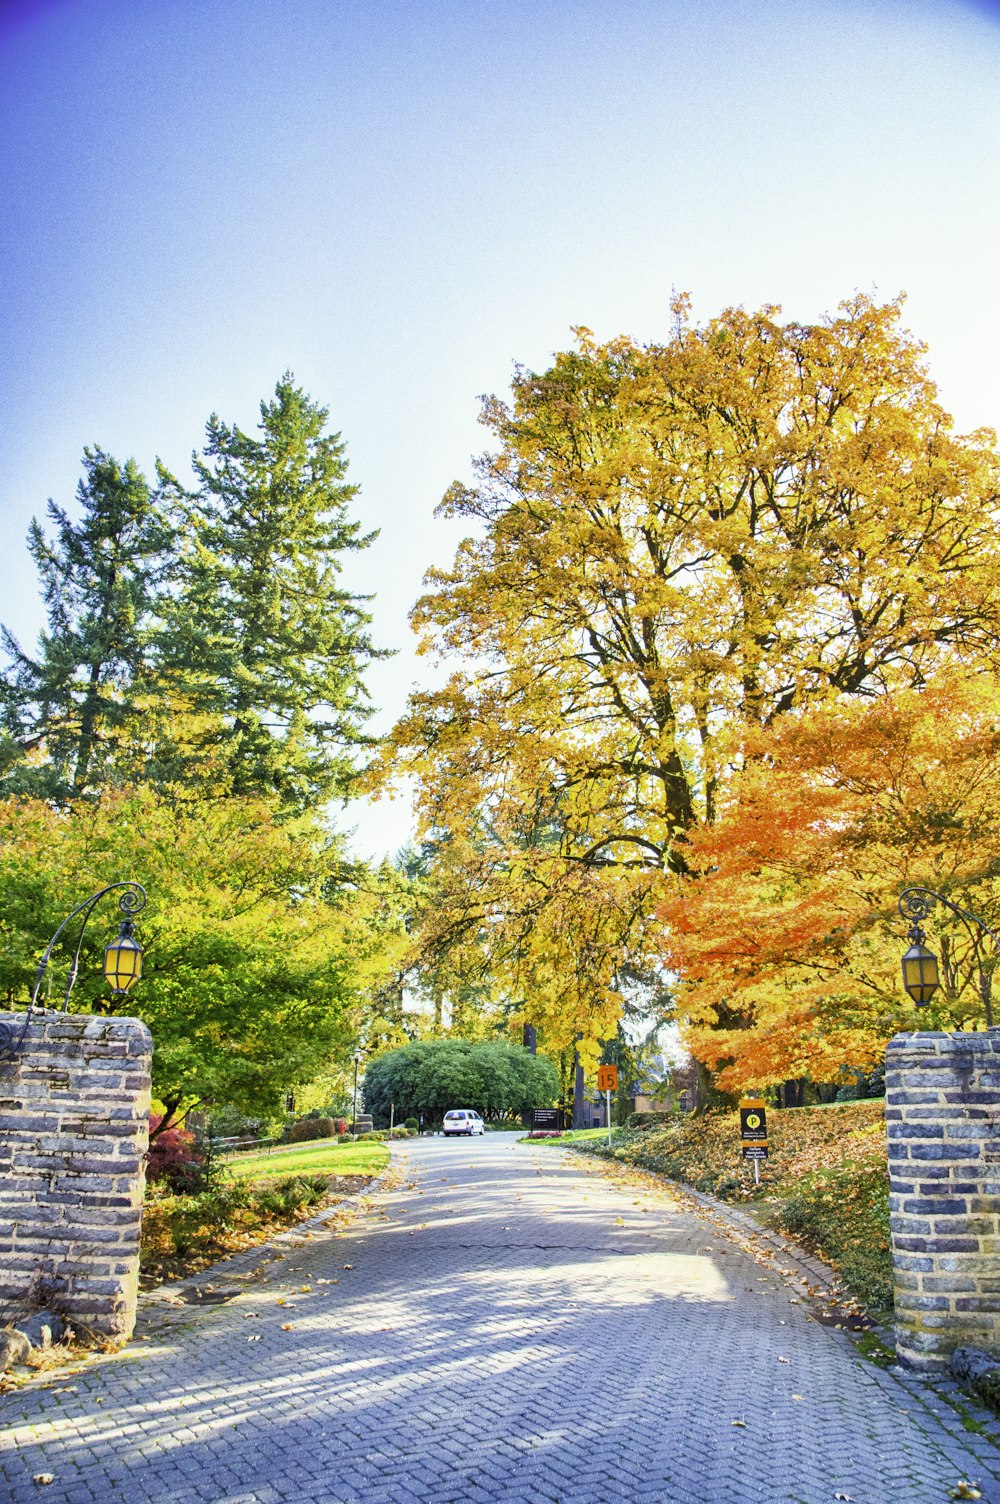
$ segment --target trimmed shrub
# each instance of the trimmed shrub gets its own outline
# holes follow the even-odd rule
[[[327,1117],[307,1118],[292,1123],[287,1135],[287,1142],[296,1143],[336,1137],[336,1128],[333,1120]]]
[[[415,1132],[419,1132],[419,1120],[415,1117],[407,1117],[403,1126],[407,1129]]]

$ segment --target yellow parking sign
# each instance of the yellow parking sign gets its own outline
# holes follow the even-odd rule
[[[767,1142],[766,1105],[762,1099],[748,1098],[740,1101],[740,1117],[741,1139],[743,1143]]]

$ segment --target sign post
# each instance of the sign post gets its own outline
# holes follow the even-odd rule
[[[759,1163],[768,1158],[768,1147],[766,1117],[766,1104],[762,1098],[743,1098],[740,1103],[740,1123],[742,1150],[742,1156],[745,1162],[753,1161],[756,1186],[760,1184]]]
[[[598,1089],[604,1091],[606,1096],[606,1115],[608,1134],[608,1145],[611,1146],[611,1092],[617,1090],[618,1082],[618,1070],[616,1065],[603,1065],[598,1068]]]

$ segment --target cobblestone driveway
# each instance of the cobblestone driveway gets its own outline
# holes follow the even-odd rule
[[[212,1309],[146,1312],[148,1339],[111,1361],[0,1399],[0,1500],[69,1504],[222,1500],[230,1504],[450,1504],[597,1504],[620,1500],[664,1504],[831,1504],[848,1496],[859,1504],[945,1504],[960,1477],[977,1479],[987,1504],[1000,1504],[1000,1456],[984,1438],[965,1434],[935,1393],[864,1364],[845,1335],[818,1325],[781,1272],[760,1263],[664,1190],[610,1182],[591,1164],[550,1148],[516,1147],[506,1134],[464,1142],[413,1141],[398,1154],[407,1183],[374,1195],[352,1226],[284,1245],[283,1259],[242,1258],[212,1276],[240,1293]],[[44,1471],[55,1478],[48,1487],[30,1481]]]

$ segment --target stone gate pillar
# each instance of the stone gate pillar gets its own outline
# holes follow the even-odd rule
[[[894,1268],[897,1350],[902,1361],[925,1370],[945,1366],[956,1346],[974,1346],[1000,1355],[1000,1030],[977,1033],[913,1033],[896,1035],[889,1043],[886,1060],[886,1116],[890,1186],[890,1217]]]
[[[138,1278],[139,1244],[150,1097],[151,1037],[138,1019],[72,1015],[36,1009],[19,1056],[0,1063],[0,1326],[38,1307],[59,1311],[78,1332],[116,1341],[127,1340],[134,1326]],[[25,1015],[2,1015],[18,1031]]]

